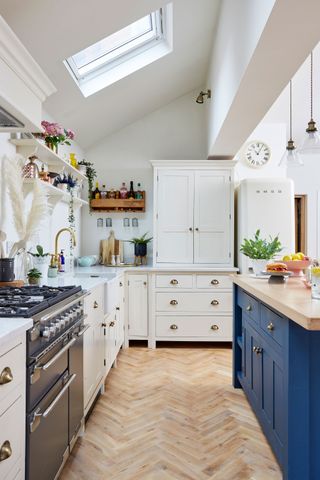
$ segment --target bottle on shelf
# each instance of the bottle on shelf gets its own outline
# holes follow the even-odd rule
[[[104,184],[103,183],[102,188],[100,194],[100,198],[102,199],[106,199],[107,197],[106,185]]]
[[[93,192],[93,199],[99,199],[101,198],[101,194],[99,188],[99,184],[100,183],[96,182],[96,188]]]
[[[115,199],[116,195],[115,189],[114,188],[110,188],[112,189],[108,192],[109,194],[109,198],[111,199]]]
[[[123,182],[121,187],[120,190],[120,198],[122,199],[126,199],[128,195],[128,192],[125,182]]]
[[[139,183],[137,183],[137,190],[135,194],[135,198],[137,199],[141,199],[143,198],[143,194],[141,188],[141,184]]]
[[[133,198],[134,200],[135,196],[135,193],[133,187],[133,181],[130,181],[130,189],[128,193],[128,197],[126,198]]]

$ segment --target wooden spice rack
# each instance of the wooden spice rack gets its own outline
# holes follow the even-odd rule
[[[115,198],[109,199],[92,199],[90,203],[91,208],[93,211],[116,212],[145,212],[145,191],[142,191],[143,197],[142,199],[113,199]]]

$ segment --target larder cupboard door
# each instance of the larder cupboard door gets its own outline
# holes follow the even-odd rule
[[[128,314],[129,334],[129,338],[144,337],[148,336],[148,275],[130,275],[128,281]]]
[[[158,173],[158,201],[157,242],[157,263],[193,263],[193,206],[194,184],[194,171],[187,171],[171,170]]]
[[[230,262],[230,239],[231,233],[230,228],[231,222],[230,217],[231,207],[230,202],[231,184],[229,175],[231,174],[227,170],[209,171],[197,171],[195,174],[195,192],[194,215],[194,263],[200,263],[226,264]]]

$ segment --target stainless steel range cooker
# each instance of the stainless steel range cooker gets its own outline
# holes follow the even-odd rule
[[[27,381],[26,404],[26,480],[53,480],[57,478],[78,436],[83,420],[83,334],[87,328],[84,324],[83,298],[87,295],[81,288],[73,286],[55,288],[45,287],[0,288],[0,317],[14,317],[21,316],[33,319],[33,327],[27,331],[27,350],[26,369]]]

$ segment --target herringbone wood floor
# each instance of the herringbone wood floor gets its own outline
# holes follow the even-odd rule
[[[77,443],[62,473],[61,480],[257,480],[278,480],[282,478],[279,468],[263,434],[241,390],[234,390],[231,384],[231,350],[226,348],[160,348],[156,350],[136,347],[122,351],[119,356],[118,368],[111,371],[107,379],[105,395],[101,396],[86,426],[86,433]]]

